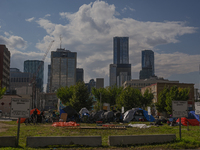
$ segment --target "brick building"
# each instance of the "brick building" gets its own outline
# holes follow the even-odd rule
[[[0,82],[0,87],[7,87],[5,88],[9,89],[9,85],[10,69],[10,52],[6,47],[5,45],[0,45],[0,78],[1,84]]]

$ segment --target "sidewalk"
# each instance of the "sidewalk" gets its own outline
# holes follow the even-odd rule
[[[0,119],[0,121],[17,121],[18,118],[9,117],[1,116]]]

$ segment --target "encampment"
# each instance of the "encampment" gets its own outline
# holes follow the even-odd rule
[[[130,122],[132,120],[138,121],[142,120],[146,120],[151,122],[155,121],[155,119],[152,115],[148,115],[148,112],[147,111],[140,108],[134,108],[130,110],[129,110],[124,113],[123,121],[126,122]]]

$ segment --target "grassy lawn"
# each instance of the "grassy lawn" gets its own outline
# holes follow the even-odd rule
[[[31,136],[101,136],[102,138],[102,147],[93,148],[89,147],[82,147],[74,145],[60,147],[62,146],[51,146],[51,148],[40,148],[43,149],[67,149],[65,148],[74,149],[134,149],[132,148],[139,149],[192,149],[196,148],[196,149],[200,147],[200,127],[198,126],[190,126],[188,132],[187,127],[183,126],[181,127],[182,129],[182,138],[180,141],[179,136],[179,126],[175,126],[173,127],[169,126],[166,124],[162,126],[156,127],[157,126],[152,126],[149,128],[143,129],[130,127],[125,130],[116,130],[112,129],[108,130],[98,129],[71,129],[64,127],[54,127],[49,124],[27,125],[27,127],[24,123],[20,125],[20,130],[19,147],[17,148],[2,148],[6,150],[11,149],[35,149],[33,148],[27,148],[26,145],[26,137]],[[108,144],[108,137],[112,135],[149,135],[152,134],[176,134],[177,140],[171,143],[158,144],[148,145],[137,145],[126,147],[110,147]],[[7,128],[7,130],[2,132],[0,132],[0,136],[17,136],[17,125],[16,121],[11,121],[7,122],[0,122],[1,123],[8,124],[8,126],[2,128]],[[92,126],[96,127],[96,124],[87,124],[81,123],[80,126],[83,127],[88,126]],[[142,123],[140,122],[130,122],[133,123]],[[125,125],[129,125],[127,124],[122,124]],[[149,125],[149,123],[145,124]]]

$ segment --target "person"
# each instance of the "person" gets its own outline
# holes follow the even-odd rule
[[[36,123],[37,121],[37,109],[35,109],[33,113],[33,118],[35,118]]]

